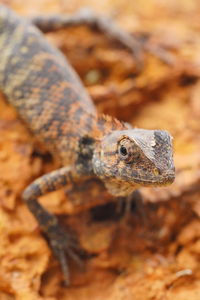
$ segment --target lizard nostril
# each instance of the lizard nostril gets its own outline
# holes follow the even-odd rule
[[[155,169],[154,170],[154,174],[155,176],[162,175],[161,169],[157,168]]]

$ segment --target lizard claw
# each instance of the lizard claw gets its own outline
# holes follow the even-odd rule
[[[70,282],[70,274],[68,264],[68,258],[71,258],[78,266],[82,268],[83,267],[83,263],[81,257],[84,253],[84,250],[81,249],[78,242],[73,234],[68,233],[56,222],[50,226],[46,232],[46,236],[53,253],[58,260],[60,264],[64,278],[64,282],[66,286],[69,286]]]
[[[67,259],[64,251],[60,250],[61,251],[56,250],[57,254],[56,256],[59,261],[59,262],[61,266],[62,271],[64,279],[64,283],[67,288],[70,284],[70,277],[68,265]],[[52,247],[53,253],[54,251]]]

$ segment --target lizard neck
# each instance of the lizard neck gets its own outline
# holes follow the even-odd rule
[[[98,115],[93,115],[89,118],[84,120],[89,125],[83,124],[86,125],[82,127],[82,131],[80,130],[81,135],[79,141],[78,149],[77,153],[78,153],[76,164],[77,172],[85,174],[93,174],[93,157],[94,153],[97,149],[99,144],[104,137],[105,136],[113,131],[120,130],[118,131],[124,130],[130,128],[129,124],[122,122],[110,116],[104,115],[96,116]],[[88,119],[91,122],[87,122]]]
[[[88,115],[87,118],[85,117],[80,120],[81,121],[79,127],[80,127],[79,134],[80,139],[90,138],[91,139],[95,142],[97,142],[101,140],[104,136],[112,132],[113,131],[120,130],[118,131],[130,129],[132,128],[130,124],[120,121],[117,119],[111,116],[102,114],[100,115],[94,114],[92,115]]]

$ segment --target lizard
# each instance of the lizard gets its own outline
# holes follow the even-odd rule
[[[109,192],[116,196],[128,196],[136,189],[143,186],[162,186],[173,183],[175,176],[175,169],[173,159],[173,148],[171,135],[166,130],[151,130],[134,128],[129,124],[107,115],[99,115],[91,99],[75,71],[61,52],[50,44],[34,23],[18,15],[6,6],[0,5],[0,50],[1,54],[0,75],[0,89],[5,95],[8,101],[17,111],[19,115],[39,141],[40,140],[59,163],[59,168],[36,179],[26,187],[22,194],[22,198],[25,203],[38,222],[48,241],[53,253],[60,263],[64,276],[66,284],[69,284],[69,274],[67,256],[77,260],[76,247],[69,234],[62,229],[56,217],[45,209],[38,200],[40,196],[64,187],[67,183],[82,180],[92,177],[96,177],[102,180]]]

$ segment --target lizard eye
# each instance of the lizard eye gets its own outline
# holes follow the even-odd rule
[[[126,157],[128,155],[128,151],[127,151],[126,147],[122,146],[120,146],[119,153],[120,151],[120,155]]]
[[[139,159],[140,159],[140,154],[137,149],[137,148],[134,147],[133,143],[131,143],[129,139],[125,139],[124,137],[119,143],[118,153],[121,159],[125,161],[128,164]]]
[[[126,147],[124,144],[120,144],[122,145],[119,145],[118,151],[120,158],[126,161],[126,162],[130,162],[131,158],[132,154],[131,156],[131,152],[127,144]]]

